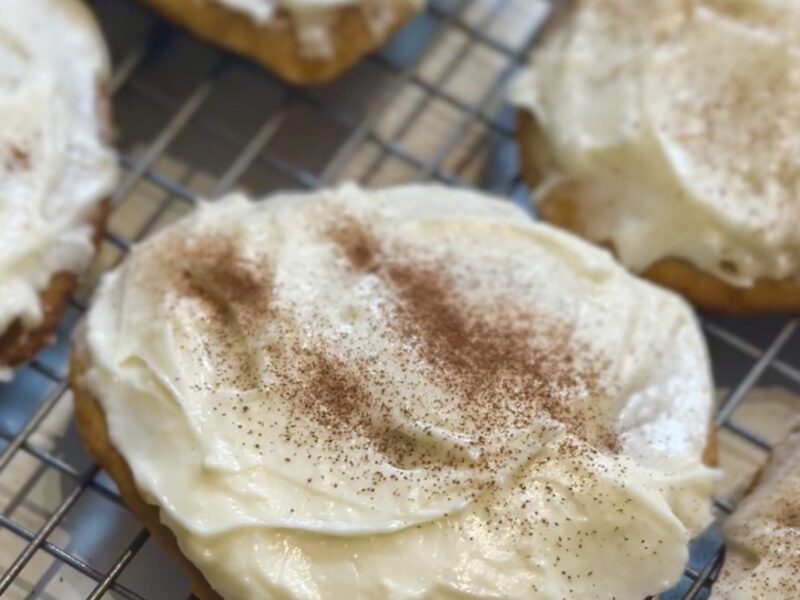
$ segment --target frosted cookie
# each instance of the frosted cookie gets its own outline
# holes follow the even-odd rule
[[[49,343],[78,274],[86,267],[94,255],[96,239],[104,226],[105,203],[115,179],[115,155],[108,145],[110,111],[105,87],[110,71],[104,43],[92,17],[82,3],[74,0],[1,0],[0,5],[0,227],[0,380],[10,378],[13,367],[31,358],[44,345]]]
[[[80,435],[91,455],[109,471],[137,516],[187,565],[200,598],[384,599],[460,597],[527,598],[642,598],[666,589],[679,579],[687,558],[687,541],[708,523],[712,470],[704,463],[713,401],[706,350],[690,309],[680,298],[633,278],[606,253],[549,226],[533,223],[520,209],[475,193],[434,186],[412,186],[373,191],[348,186],[307,195],[280,195],[255,203],[236,195],[208,205],[134,249],[124,264],[104,279],[77,344],[72,373]]]
[[[634,0],[575,1],[552,22],[541,45],[533,53],[528,70],[516,84],[511,96],[520,110],[519,140],[525,177],[535,189],[535,199],[544,218],[614,250],[626,267],[677,290],[701,307],[730,313],[800,311],[800,108],[800,6],[788,0],[746,0],[735,2],[716,0],[657,0],[645,3]]]
[[[142,0],[170,20],[186,28],[199,37],[254,60],[289,82],[300,84],[320,83],[336,77],[359,61],[363,56],[380,47],[387,39],[420,11],[424,0]]]
[[[713,589],[711,600],[763,600],[800,598],[800,429],[774,450],[772,458],[761,474],[748,495],[725,524],[726,554],[724,567]]]

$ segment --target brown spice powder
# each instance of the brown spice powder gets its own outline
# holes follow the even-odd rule
[[[284,397],[292,416],[286,431],[269,433],[246,406],[217,406],[215,410],[236,419],[249,444],[259,450],[277,434],[300,452],[311,454],[326,443],[325,454],[335,453],[335,462],[353,469],[353,450],[378,452],[384,461],[410,471],[420,468],[430,471],[466,467],[488,473],[514,457],[502,440],[510,431],[529,428],[536,415],[545,414],[594,447],[615,451],[618,443],[612,429],[613,417],[593,403],[600,393],[597,361],[574,359],[579,354],[585,359],[591,352],[575,343],[570,326],[551,317],[546,318],[498,295],[496,304],[477,308],[460,295],[465,287],[464,271],[478,277],[492,276],[467,265],[454,280],[452,263],[419,255],[421,251],[377,240],[366,223],[345,215],[324,230],[355,276],[378,277],[394,299],[390,323],[402,351],[392,369],[384,372],[363,358],[339,356],[329,345],[330,341],[296,338],[302,324],[291,324],[291,310],[283,312],[272,305],[273,281],[267,260],[245,259],[235,241],[222,234],[171,238],[170,256],[180,259],[166,267],[176,297],[196,301],[205,309],[197,315],[204,332],[202,353],[213,361],[216,384],[237,390],[257,390],[265,402]],[[396,380],[407,370],[419,372],[420,358],[433,369],[425,371],[448,396],[445,420],[457,430],[465,426],[479,448],[500,448],[500,455],[480,452],[478,459],[458,444],[441,445],[431,431],[399,431],[396,410],[410,410],[400,421],[418,417],[427,422],[439,422],[442,416],[424,412],[441,410],[411,386]],[[262,332],[278,323],[287,328],[274,345],[263,347]],[[362,473],[353,476],[366,477],[372,467],[364,463]],[[573,453],[581,450],[576,446],[562,445]],[[264,382],[265,368],[269,370],[270,383]]]
[[[580,401],[579,396],[595,396],[598,392],[600,365],[595,361],[575,361],[574,354],[588,354],[589,350],[572,341],[570,325],[530,313],[521,314],[512,301],[504,301],[478,312],[456,293],[458,287],[448,274],[448,265],[433,263],[408,248],[393,247],[388,251],[369,231],[367,225],[347,216],[328,229],[329,239],[336,244],[355,272],[374,273],[392,289],[397,297],[398,309],[394,327],[402,337],[417,346],[426,359],[437,368],[440,378],[453,395],[462,398],[461,407],[464,416],[482,425],[487,435],[511,427],[523,427],[529,423],[534,411],[543,411],[581,437],[600,447],[616,451],[618,442],[611,426],[614,415],[601,414],[597,406]]]
[[[265,262],[253,263],[242,256],[235,241],[221,235],[205,235],[170,239],[169,255],[177,258],[168,268],[179,272],[171,276],[178,298],[198,300],[207,310],[207,315],[199,317],[210,340],[205,350],[213,358],[222,382],[243,389],[251,389],[260,386],[261,377],[257,352],[246,345],[241,345],[242,340],[252,339],[251,333],[257,331],[270,316],[271,308],[272,280],[268,266]]]

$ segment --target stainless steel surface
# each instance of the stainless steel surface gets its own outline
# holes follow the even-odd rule
[[[214,196],[236,187],[261,195],[282,188],[311,188],[349,178],[373,185],[412,180],[433,180],[487,189],[527,208],[527,192],[519,180],[513,136],[513,114],[503,102],[507,80],[519,69],[549,8],[545,0],[438,0],[383,51],[370,58],[337,83],[310,90],[290,89],[254,66],[196,41],[128,0],[98,0],[93,2],[111,46],[115,67],[113,90],[123,175],[114,196],[114,210],[96,267],[72,302],[55,346],[44,351],[0,392],[0,596],[11,598],[123,598],[157,600],[189,597],[185,578],[121,504],[112,483],[85,457],[71,423],[71,402],[65,381],[68,337],[80,319],[99,274],[118,262],[132,244],[185,213],[198,197]],[[738,490],[765,456],[787,414],[800,413],[800,402],[788,393],[776,398],[751,393],[755,387],[772,386],[800,393],[800,338],[797,319],[767,318],[734,320],[702,317],[718,384],[731,390],[723,400],[717,421],[722,449],[732,449],[728,478]],[[665,599],[705,598],[720,561],[722,544],[717,525],[692,544],[692,555],[683,580]],[[721,520],[734,504],[736,494],[720,496],[716,504]]]

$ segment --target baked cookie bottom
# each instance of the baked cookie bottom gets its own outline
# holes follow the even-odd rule
[[[680,258],[666,257],[649,267],[640,275],[653,282],[676,291],[699,309],[710,312],[731,315],[779,314],[800,312],[800,285],[792,281],[760,280],[751,287],[745,288],[733,286]],[[528,110],[517,110],[517,138],[522,174],[529,187],[535,188],[552,168],[552,163],[534,116]],[[588,239],[581,227],[577,205],[567,195],[553,197],[538,206],[539,215],[543,220]],[[598,244],[613,251],[613,245],[609,242],[602,242]]]
[[[70,296],[74,290],[80,274],[62,271],[53,275],[48,284],[39,295],[43,317],[41,323],[29,329],[19,320],[12,322],[8,328],[0,334],[0,366],[14,368],[34,358],[40,350],[53,342],[57,328]],[[107,215],[109,211],[109,201],[103,200],[86,216],[94,231],[93,238],[96,247],[104,231]]]
[[[235,11],[212,0],[140,0],[172,22],[187,29],[195,35],[255,61],[291,83],[300,84],[322,83],[333,79],[352,66],[365,55],[376,49],[419,12],[413,0],[398,2],[391,21],[380,35],[376,34],[359,6],[348,6],[332,9],[329,26],[330,56],[316,57],[305,54],[290,17],[283,11],[279,11],[276,18],[266,23],[258,23],[248,16]]]
[[[70,384],[73,396],[76,427],[85,449],[91,458],[107,472],[117,486],[122,500],[138,520],[144,525],[151,535],[182,567],[188,576],[192,593],[201,600],[224,600],[213,589],[202,574],[183,554],[179,547],[175,536],[170,529],[161,523],[158,508],[146,501],[137,488],[129,466],[110,441],[104,412],[98,401],[85,385],[84,377],[91,364],[85,342],[81,337],[84,332],[78,331],[73,344],[73,350],[70,361]]]

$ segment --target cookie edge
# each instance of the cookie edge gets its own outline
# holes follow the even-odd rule
[[[750,288],[736,287],[700,269],[684,259],[667,256],[650,266],[639,275],[657,284],[679,293],[698,309],[723,315],[740,316],[767,314],[788,314],[800,312],[800,286],[790,280],[760,279]],[[550,154],[535,117],[528,109],[517,109],[516,134],[522,177],[533,191],[541,184],[552,170]],[[610,240],[598,241],[589,239],[579,226],[578,207],[567,197],[557,197],[545,202],[539,202],[536,206],[540,218],[614,252],[613,244]]]
[[[309,85],[326,83],[338,77],[370,53],[379,48],[395,33],[419,13],[418,7],[410,0],[398,2],[395,18],[380,36],[375,35],[359,6],[346,6],[330,10],[335,11],[331,19],[330,36],[333,51],[331,57],[317,58],[302,55],[302,47],[288,15],[280,12],[270,21],[262,24],[254,21],[251,17],[209,0],[192,4],[184,0],[139,0],[144,4],[172,23],[184,28],[199,38],[252,60],[288,82],[297,85]]]

